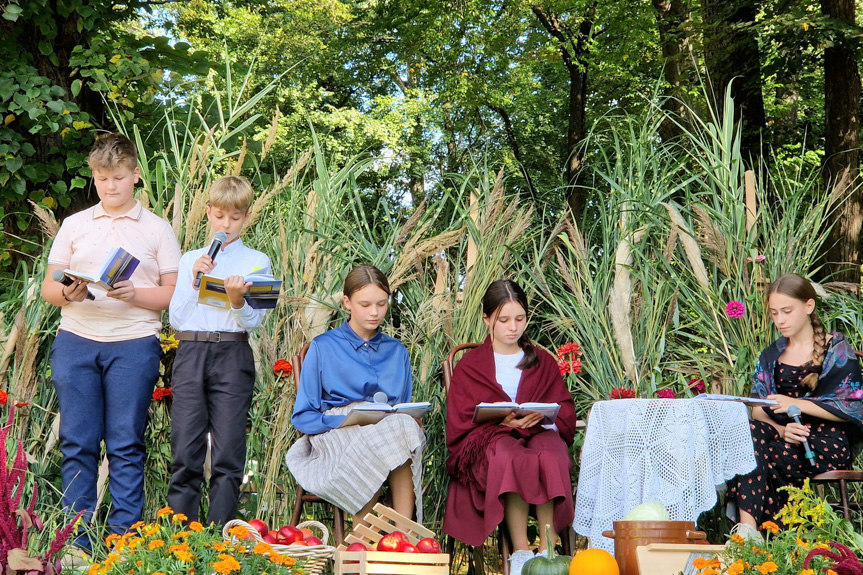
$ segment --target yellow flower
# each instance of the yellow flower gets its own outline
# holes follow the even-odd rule
[[[253,549],[253,553],[260,555],[263,555],[274,552],[272,546],[264,542],[258,542]]]
[[[700,569],[698,570],[705,569],[708,565],[708,560],[702,557],[697,557],[693,562],[693,567],[696,569]]]
[[[242,567],[233,556],[226,554],[221,554],[218,556],[219,560],[212,565],[215,571],[220,574],[227,575],[235,571],[239,571]]]
[[[163,572],[159,572],[161,571],[152,573],[152,575],[167,575]]]
[[[170,350],[178,348],[179,343],[173,334],[165,338],[164,334],[161,338],[161,348],[164,353]]]
[[[284,563],[285,556],[277,553],[273,553],[268,556],[268,557],[271,563],[278,565]]]
[[[99,574],[99,570],[101,566],[99,563],[95,563],[89,567],[88,571],[88,575],[97,575]]]
[[[177,525],[184,522],[188,519],[186,515],[181,513],[178,513],[173,516],[172,521],[173,524]]]
[[[807,550],[809,549],[809,545],[799,537],[798,538],[797,536],[796,541],[797,546]]]
[[[815,571],[812,569],[805,569],[801,571],[799,575],[815,575]]]
[[[244,527],[239,525],[233,527],[229,530],[229,534],[239,539],[245,538],[248,534],[248,530]]]
[[[188,537],[191,533],[188,531],[181,531],[172,535],[172,538],[176,540],[182,539]]]
[[[744,565],[740,562],[736,562],[729,566],[727,570],[727,575],[741,575],[744,570]]]
[[[157,511],[157,518],[161,518],[167,515],[169,515],[173,514],[173,510],[171,507],[167,506],[162,508]]]
[[[212,548],[216,550],[217,551],[222,552],[226,550],[227,546],[223,543],[216,543],[212,545]]]
[[[776,572],[778,569],[777,565],[773,561],[768,561],[759,566],[758,567],[758,571],[763,575]]]
[[[144,522],[143,521],[139,521],[130,526],[130,530],[135,529],[137,529],[143,526],[144,524]]]
[[[148,546],[150,551],[151,550],[155,550],[160,548],[164,546],[165,544],[166,543],[162,540],[160,539],[151,540]]]
[[[826,575],[837,575],[837,572],[831,569],[827,569],[826,571]]]
[[[194,559],[194,555],[191,552],[184,550],[180,551],[177,551],[175,554],[179,560],[186,563],[190,562]]]
[[[243,545],[237,545],[235,548],[236,552],[243,554],[247,553],[248,549]]]
[[[189,524],[189,528],[193,531],[197,533],[197,532],[201,532],[203,529],[203,525],[197,521],[193,521]]]
[[[821,543],[817,543],[815,546],[816,549],[821,549],[830,550],[830,548],[827,544]]]
[[[120,535],[115,533],[113,533],[106,537],[105,541],[106,545],[110,547],[114,542],[120,539]]]
[[[129,548],[134,550],[135,549],[142,543],[144,542],[144,539],[138,537],[130,539],[127,543]]]
[[[148,538],[156,534],[160,529],[159,525],[152,524],[146,525],[143,531],[143,535]]]
[[[771,533],[775,534],[779,532],[779,526],[775,523],[771,521],[766,521],[761,525],[761,529],[765,530],[769,530]]]
[[[739,535],[735,533],[731,535],[730,540],[734,543],[740,545],[742,545],[745,541],[742,536]]]

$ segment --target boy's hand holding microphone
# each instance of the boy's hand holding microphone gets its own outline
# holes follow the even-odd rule
[[[195,278],[193,285],[195,289],[199,289],[203,275],[210,273],[215,266],[215,258],[224,243],[227,239],[227,235],[222,230],[215,233],[208,253],[203,255],[196,260],[191,268]],[[235,275],[226,277],[224,281],[225,290],[233,308],[238,309],[242,308],[245,304],[244,296],[253,282],[246,282],[242,276]]]

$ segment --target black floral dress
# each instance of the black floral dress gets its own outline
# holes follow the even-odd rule
[[[750,422],[757,464],[755,470],[748,474],[736,477],[728,483],[727,497],[736,501],[737,507],[753,516],[758,524],[773,519],[775,515],[787,502],[788,493],[777,488],[788,485],[801,486],[805,478],[831,470],[849,468],[853,459],[849,436],[851,423],[830,421],[803,414],[800,421],[810,428],[809,444],[815,454],[814,467],[804,458],[804,446],[786,443],[774,426],[766,422],[755,420]],[[808,373],[821,371],[808,363],[798,367],[777,363],[774,374],[776,393],[794,398],[803,397],[809,390],[800,383]],[[792,421],[786,414],[774,414],[768,407],[765,411],[777,424],[784,425]]]

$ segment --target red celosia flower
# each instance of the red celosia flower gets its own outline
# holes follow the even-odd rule
[[[578,360],[570,360],[572,361],[563,360],[558,363],[559,370],[561,375],[565,375],[570,373],[577,374],[581,372],[581,362]]]
[[[628,399],[635,398],[636,394],[634,390],[627,388],[619,387],[621,388],[614,388],[609,395],[610,399]]]
[[[689,379],[688,383],[690,390],[696,393],[704,393],[706,390],[706,388],[704,380],[700,378]]]
[[[8,400],[8,396],[6,392],[1,390],[0,391],[0,406],[5,405],[7,404]]]
[[[291,363],[283,359],[278,359],[273,366],[273,372],[277,377],[281,378],[285,378],[289,377],[292,373],[293,369]]]
[[[557,357],[559,360],[568,355],[574,355],[578,357],[582,356],[582,351],[578,343],[573,342],[569,342],[561,346],[557,350]]]
[[[656,396],[660,398],[664,398],[673,399],[677,397],[675,392],[670,389],[662,389],[656,391]]]
[[[172,396],[172,387],[159,387],[154,390],[152,397],[154,401],[160,401],[164,399]]]

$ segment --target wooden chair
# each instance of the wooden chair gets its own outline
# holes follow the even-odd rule
[[[345,512],[337,506],[328,502],[314,494],[308,493],[298,483],[296,497],[293,509],[290,525],[295,526],[299,524],[302,514],[303,503],[320,503],[331,506],[333,510],[334,524],[334,532],[336,547],[344,543],[346,527]],[[299,390],[300,375],[302,363],[307,353],[310,344],[306,342],[299,354],[292,356],[293,377],[296,390]]]
[[[468,343],[458,345],[451,350],[442,364],[445,392],[448,393],[451,383],[456,355],[474,348],[478,347],[481,343]],[[509,575],[510,571],[509,558],[511,554],[511,540],[504,520],[498,525],[501,557],[503,564],[503,575]],[[561,544],[565,555],[572,555],[572,552],[575,547],[575,535],[570,525],[564,532],[560,534]]]
[[[838,507],[842,510],[844,518],[850,520],[851,518],[851,507],[860,508],[860,504],[856,502],[849,502],[847,487],[847,483],[863,482],[863,471],[850,469],[846,470],[840,470],[830,471],[816,475],[812,478],[812,482],[818,484],[820,494],[823,498],[823,486],[832,483],[839,483],[840,501],[836,503],[831,503],[834,507]],[[859,351],[855,351],[855,355],[859,358],[863,358],[863,352]]]

